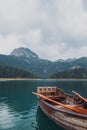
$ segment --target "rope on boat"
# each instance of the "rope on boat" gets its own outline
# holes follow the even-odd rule
[[[61,106],[65,108],[73,111],[81,114],[86,114],[87,116],[87,110],[76,106],[69,106],[54,100],[47,97],[43,95],[33,92],[31,93],[37,96],[39,96],[44,99],[54,103]]]

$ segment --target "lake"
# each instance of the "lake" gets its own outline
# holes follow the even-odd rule
[[[32,95],[32,91],[36,92],[36,87],[39,86],[56,86],[65,90],[65,92],[72,93],[72,90],[74,90],[79,93],[86,98],[87,98],[87,81],[82,81],[74,80],[76,81],[65,80],[61,81],[63,80],[26,80],[20,81],[22,80],[9,81],[3,80],[1,81],[0,82],[0,130],[65,130],[58,126],[45,115],[41,110],[38,103],[37,99],[35,95]]]

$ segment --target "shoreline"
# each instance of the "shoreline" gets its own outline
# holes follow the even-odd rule
[[[87,79],[41,79],[37,78],[39,79],[27,78],[0,78],[0,81],[18,81],[22,80],[20,81],[29,80],[37,80],[40,81],[38,80],[42,81],[40,80],[47,81],[87,81]]]

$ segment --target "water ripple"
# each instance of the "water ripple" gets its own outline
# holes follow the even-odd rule
[[[0,105],[0,129],[6,129],[14,127],[15,123],[14,125],[13,119],[14,121],[14,116],[10,113],[10,109],[8,105],[3,102],[1,102]]]

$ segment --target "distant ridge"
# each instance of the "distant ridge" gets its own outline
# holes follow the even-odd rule
[[[77,59],[73,58],[75,59],[67,59],[65,60],[61,59],[60,61],[60,59],[53,62],[49,60],[41,59],[40,59],[38,55],[31,51],[30,49],[21,47],[22,48],[17,48],[12,51],[10,55],[0,55],[0,65],[6,65],[11,67],[15,67],[21,69],[26,70],[33,73],[35,75],[39,78],[48,78],[52,75],[58,72],[65,71],[78,68],[85,68],[86,70],[87,66],[87,57],[82,57]]]

